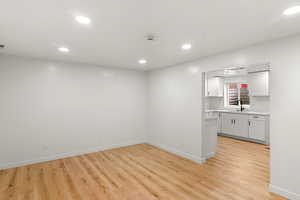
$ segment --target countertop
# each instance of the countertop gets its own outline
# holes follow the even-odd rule
[[[219,118],[215,117],[205,117],[205,120],[217,120]]]
[[[212,112],[216,112],[227,113],[238,114],[253,115],[259,115],[268,116],[271,114],[263,112],[249,111],[243,111],[243,112],[231,110],[215,109],[217,110],[206,110],[207,113]]]

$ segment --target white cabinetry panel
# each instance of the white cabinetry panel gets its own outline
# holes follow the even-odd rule
[[[224,86],[224,82],[223,78],[219,77],[210,77],[212,78],[208,78],[207,83],[207,96],[218,97],[222,97],[223,95]]]
[[[249,120],[249,136],[252,140],[253,139],[264,141],[266,140],[266,119],[258,117],[251,117]]]
[[[248,74],[248,78],[250,93],[251,96],[269,96],[269,71],[265,71],[261,72],[253,72]]]
[[[221,132],[223,133],[241,137],[248,137],[248,117],[247,115],[231,114],[223,113],[222,116],[222,128]]]
[[[223,113],[220,115],[221,127],[220,133],[246,139],[248,138],[249,140],[254,141],[268,143],[268,117],[264,116],[255,115],[247,114],[239,114]]]
[[[248,132],[248,116],[246,115],[235,115],[234,122],[234,129],[233,134],[236,136],[248,138],[249,137]]]
[[[222,114],[221,117],[222,118],[221,121],[221,132],[224,133],[229,134],[233,134],[234,130],[233,115],[229,114]]]

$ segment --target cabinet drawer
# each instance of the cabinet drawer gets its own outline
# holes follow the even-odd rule
[[[269,117],[266,116],[258,115],[249,115],[249,120],[265,120]]]
[[[221,114],[222,116],[223,117],[235,119],[248,119],[248,116],[244,114],[235,113],[237,114],[233,113],[223,113]]]

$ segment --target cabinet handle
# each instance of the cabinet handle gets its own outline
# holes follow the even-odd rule
[[[252,122],[248,121],[249,126],[252,124],[250,123]]]

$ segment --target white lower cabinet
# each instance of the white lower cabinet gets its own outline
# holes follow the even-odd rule
[[[248,116],[246,115],[236,115],[234,121],[234,126],[233,133],[235,136],[247,138],[249,137],[248,130]]]
[[[234,134],[234,123],[233,118],[235,117],[231,114],[225,114],[225,113],[221,115],[221,132],[227,134]]]
[[[223,113],[221,116],[222,120],[221,131],[223,133],[241,137],[248,137],[248,116],[244,115],[233,114]]]
[[[265,141],[266,139],[266,130],[267,132],[266,119],[264,117],[256,116],[249,116],[249,138],[258,140]]]
[[[267,136],[268,128],[267,117],[263,116],[243,114],[223,113],[220,115],[221,121],[221,128],[220,133],[233,136],[236,137],[253,140],[259,141],[265,143],[267,143]]]

